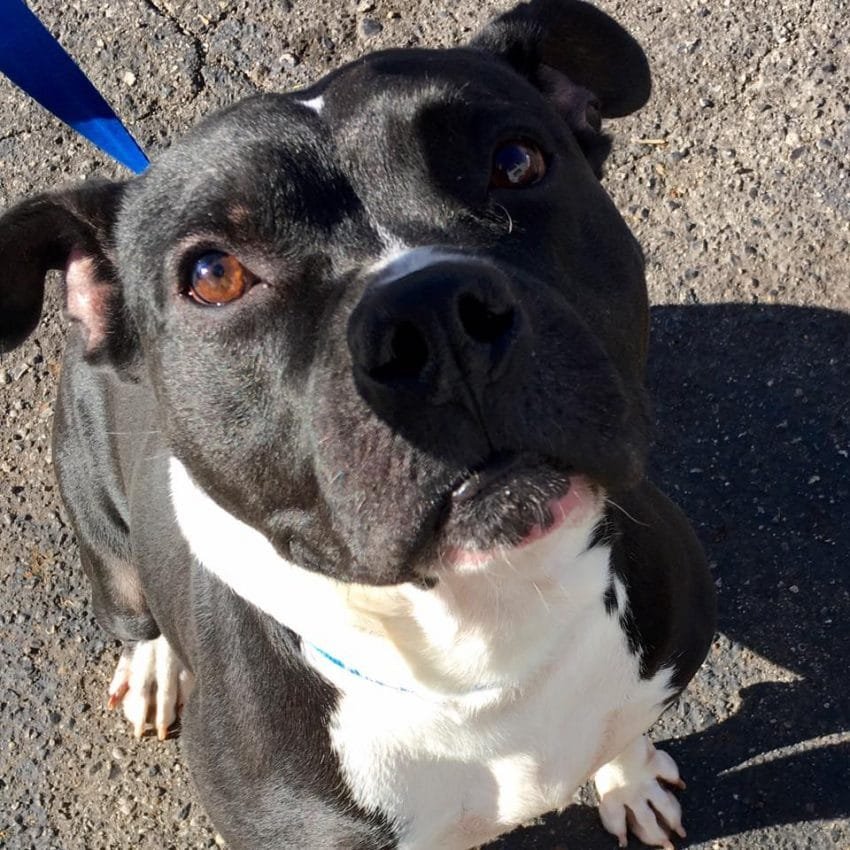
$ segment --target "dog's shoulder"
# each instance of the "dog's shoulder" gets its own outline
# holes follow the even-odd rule
[[[715,621],[715,589],[705,555],[688,520],[678,506],[649,481],[643,481],[639,486],[627,492],[609,495],[606,523],[600,526],[599,534],[610,538],[612,573],[622,581],[628,596],[628,612],[623,612],[622,625],[634,647],[640,652],[642,676],[649,677],[663,666],[672,664],[674,685],[677,693],[686,685],[704,659],[714,633]]]

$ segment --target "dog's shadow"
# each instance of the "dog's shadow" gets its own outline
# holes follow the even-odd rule
[[[850,316],[827,310],[778,306],[719,305],[657,308],[653,311],[649,382],[658,423],[651,476],[687,511],[706,549],[718,584],[720,638],[689,695],[661,721],[653,735],[678,762],[689,784],[682,798],[689,837],[679,847],[736,835],[758,828],[850,817],[850,701],[847,697],[847,662],[850,652],[850,428]],[[603,831],[586,790],[583,803],[489,846],[487,850],[526,850],[563,847],[609,850],[617,841]]]

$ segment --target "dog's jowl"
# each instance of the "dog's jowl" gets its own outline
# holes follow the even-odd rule
[[[395,50],[367,55],[300,92],[252,97],[210,117],[156,160],[144,175],[121,183],[95,183],[26,200],[0,218],[0,344],[18,345],[38,324],[46,270],[63,268],[70,331],[55,419],[55,466],[99,620],[127,645],[109,691],[140,735],[151,725],[163,736],[182,705],[182,746],[207,810],[231,848],[466,850],[547,812],[565,807],[583,780],[595,777],[603,825],[625,844],[628,827],[646,844],[668,846],[681,826],[677,766],[643,734],[692,677],[707,651],[713,628],[713,593],[704,558],[685,518],[643,475],[649,427],[644,382],[648,311],[641,250],[599,182],[609,144],[599,124],[638,109],[650,94],[648,63],[636,42],[605,14],[576,0],[534,0],[495,20],[465,48]]]

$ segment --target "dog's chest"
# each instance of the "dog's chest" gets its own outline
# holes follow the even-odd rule
[[[354,677],[344,670],[322,671],[344,689],[331,723],[331,738],[346,781],[355,800],[366,810],[380,812],[397,829],[400,850],[465,850],[491,840],[515,826],[569,804],[578,786],[653,722],[670,690],[667,672],[643,682],[638,675],[639,660],[629,649],[617,614],[609,615],[600,604],[564,626],[545,663],[519,688],[495,696],[485,690],[454,700],[432,699]]]
[[[639,678],[640,657],[632,652],[620,621],[629,614],[625,586],[612,575],[609,548],[591,543],[602,508],[592,503],[571,522],[537,542],[470,569],[446,571],[429,591],[410,584],[386,588],[342,584],[284,561],[263,537],[219,508],[196,487],[176,460],[171,469],[172,494],[181,529],[200,562],[243,597],[301,636],[305,662],[336,687],[339,696],[329,724],[330,737],[349,796],[365,811],[379,813],[397,830],[399,850],[468,850],[537,816],[569,804],[578,785],[652,724],[672,691],[667,670],[646,681]]]

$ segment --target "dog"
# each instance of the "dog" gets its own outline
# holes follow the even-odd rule
[[[38,325],[47,270],[62,269],[70,330],[55,413],[53,461],[100,623],[126,645],[108,693],[110,706],[122,705],[138,736],[151,726],[164,738],[182,708],[181,742],[203,804],[230,847],[371,850],[462,850],[478,846],[544,813],[566,807],[579,784],[594,776],[603,824],[625,847],[628,828],[645,844],[669,847],[684,832],[674,788],[681,785],[676,764],[643,734],[688,683],[706,655],[714,630],[713,586],[702,551],[684,515],[644,477],[650,419],[644,381],[649,316],[642,251],[598,179],[610,145],[600,122],[640,109],[651,92],[648,62],[638,43],[605,13],[579,0],[532,0],[493,20],[467,47],[378,51],[333,71],[307,90],[257,95],[210,116],[133,180],[91,183],[25,200],[0,218],[0,340],[5,351],[21,343]]]

